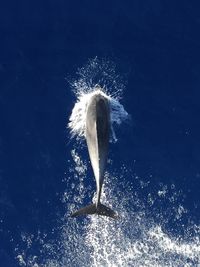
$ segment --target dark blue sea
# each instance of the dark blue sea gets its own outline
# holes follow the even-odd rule
[[[9,0],[0,2],[0,267],[74,267],[101,266],[105,267],[126,266],[145,267],[158,266],[189,267],[200,266],[200,11],[200,3],[196,1],[135,0],[115,1],[73,1],[65,0],[17,1]],[[95,182],[84,138],[72,138],[68,124],[75,104],[79,102],[78,94],[84,86],[93,88],[96,84],[105,87],[112,96],[118,96],[118,100],[129,115],[128,119],[115,127],[117,142],[111,142],[110,146],[103,197],[104,202],[112,206],[122,217],[118,220],[93,216],[79,218],[70,218],[70,212],[90,203],[95,191]]]

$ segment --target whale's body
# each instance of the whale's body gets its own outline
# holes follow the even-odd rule
[[[80,215],[93,214],[97,214],[112,217],[114,218],[117,217],[116,213],[109,208],[104,205],[100,203],[101,192],[104,179],[105,165],[106,167],[107,159],[109,142],[110,132],[110,109],[109,100],[100,92],[96,92],[90,99],[87,106],[86,117],[86,140],[89,154],[96,182],[97,192],[97,200],[95,204],[92,204],[77,211],[72,214],[72,217]]]
[[[107,99],[100,94],[97,94],[92,97],[88,105],[86,119],[86,138],[89,154],[96,181],[97,189],[97,206],[100,201],[101,190],[104,178],[104,173],[107,160],[109,140],[110,118],[110,109],[109,104]]]

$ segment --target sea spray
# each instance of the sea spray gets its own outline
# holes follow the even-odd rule
[[[117,141],[116,135],[114,131],[114,127],[115,125],[119,125],[129,117],[128,113],[125,110],[122,104],[116,99],[111,95],[107,95],[103,90],[96,86],[97,87],[93,88],[86,93],[84,94],[78,95],[78,98],[72,111],[72,113],[69,119],[69,122],[68,127],[70,128],[72,137],[77,136],[78,139],[85,137],[86,112],[88,103],[92,96],[96,94],[100,94],[104,96],[104,97],[108,99],[110,106],[111,125],[112,135],[112,139],[111,140]]]
[[[89,252],[87,260],[82,263],[85,266],[93,266],[97,267],[102,266],[108,267],[119,266],[151,267],[152,266],[198,266],[200,263],[200,250],[199,227],[191,224],[183,228],[183,235],[175,236],[166,229],[166,225],[169,223],[170,219],[181,225],[181,220],[187,213],[180,200],[174,186],[172,192],[168,189],[169,185],[163,185],[159,187],[156,194],[151,191],[149,186],[150,182],[145,182],[125,167],[122,169],[118,169],[115,174],[107,173],[105,179],[105,185],[103,188],[102,197],[103,203],[115,206],[120,215],[120,220],[114,221],[107,218],[95,216],[90,216],[85,220],[83,237],[84,241],[84,248]],[[105,97],[109,99],[111,110],[111,117],[112,129],[115,124],[119,125],[128,118],[128,114],[120,103],[122,92],[120,92],[120,97],[115,96],[119,93],[114,93],[106,87],[101,78],[101,92],[97,88],[100,84],[98,80],[93,81],[97,76],[93,69],[102,69],[102,65],[100,68],[95,60],[80,71],[81,76],[78,82],[74,84],[75,91],[77,96],[77,101],[71,115],[69,125],[72,135],[81,138],[85,138],[85,122],[87,105],[88,101],[93,94],[98,93],[102,93]],[[162,208],[162,201],[168,208],[165,210],[154,208],[155,201],[159,201]],[[149,193],[146,198],[137,192],[149,188]],[[134,184],[127,184],[126,178],[134,180]],[[115,141],[117,140],[114,130],[111,135]],[[77,220],[77,225],[81,222]]]
[[[67,170],[62,184],[66,189],[62,198],[62,202],[66,210],[64,217],[59,219],[59,236],[54,240],[49,241],[41,236],[39,240],[42,245],[37,253],[31,255],[30,249],[34,242],[34,238],[31,234],[31,243],[27,244],[27,249],[17,250],[17,258],[21,266],[40,267],[75,267],[79,266],[88,267],[166,267],[200,267],[200,226],[187,220],[187,211],[181,201],[183,195],[176,189],[175,185],[158,183],[152,186],[151,179],[140,177],[129,167],[122,164],[116,169],[109,158],[109,168],[112,172],[106,172],[102,196],[103,202],[115,207],[120,215],[120,220],[113,220],[99,216],[89,216],[75,219],[70,217],[71,211],[83,205],[86,197],[93,198],[95,189],[85,181],[93,178],[87,176],[87,168],[89,164],[83,157],[75,140],[71,153],[71,158],[67,163]],[[82,141],[85,135],[85,115],[88,98],[93,94],[97,84],[101,87],[103,92],[110,100],[112,107],[111,121],[119,124],[128,116],[120,102],[123,86],[121,80],[114,70],[113,65],[108,62],[95,59],[89,61],[87,65],[78,70],[78,78],[71,83],[77,99],[76,103],[71,116],[69,125],[72,135],[77,137],[78,141]],[[172,220],[182,231],[175,234],[166,227]],[[160,204],[159,208],[154,207],[156,202]],[[32,259],[37,255],[37,261]],[[148,192],[147,197],[143,190]],[[182,219],[188,223],[183,224]]]
[[[113,221],[108,218],[103,218],[95,216],[89,216],[85,225],[85,233],[84,237],[85,247],[90,250],[89,259],[84,266],[133,266],[137,267],[164,266],[198,266],[200,263],[200,254],[199,231],[195,231],[193,239],[189,241],[187,237],[190,228],[194,229],[195,225],[189,227],[185,227],[183,236],[175,237],[164,229],[166,225],[173,215],[176,221],[181,221],[182,217],[187,213],[182,204],[178,203],[177,192],[174,191],[172,195],[168,194],[167,185],[162,186],[155,195],[150,191],[146,199],[138,194],[135,188],[139,190],[149,186],[149,182],[145,183],[135,175],[131,174],[124,166],[125,173],[121,174],[121,170],[117,170],[116,177],[109,173],[106,174],[105,183],[102,194],[102,199],[105,204],[116,205],[121,218],[117,221]],[[80,79],[74,83],[74,86],[77,97],[77,101],[71,115],[69,125],[72,135],[81,138],[85,138],[85,122],[87,106],[88,101],[93,94],[98,93],[102,93],[109,101],[111,109],[111,118],[112,140],[117,141],[115,133],[113,129],[115,124],[119,125],[128,118],[128,114],[119,101],[122,95],[122,91],[115,91],[118,85],[114,82],[111,86],[114,90],[108,90],[107,86],[111,80],[111,75],[106,75],[102,68],[106,66],[105,61],[102,65],[96,60],[90,61],[87,66],[79,70]],[[167,210],[154,210],[154,203],[157,199],[161,202],[167,202],[168,206]],[[126,184],[126,174],[136,182],[139,186],[130,185]],[[97,73],[93,70],[101,70],[103,73]],[[96,89],[100,86],[102,88],[100,92]],[[113,69],[111,74],[116,75]],[[105,81],[109,76],[109,82]],[[100,80],[99,76],[103,76]]]
[[[125,87],[125,82],[121,76],[116,72],[116,67],[114,63],[110,61],[103,59],[101,60],[97,58],[90,59],[86,65],[78,69],[77,74],[77,79],[70,81],[70,84],[74,93],[76,97],[76,102],[72,111],[72,113],[69,119],[68,127],[69,127],[72,137],[76,137],[78,141],[79,140],[85,137],[85,129],[86,115],[87,105],[89,100],[94,94],[99,93],[109,100],[111,112],[111,136],[110,141],[116,142],[117,138],[114,130],[115,126],[119,125],[124,121],[130,120],[130,115],[126,112],[123,106],[120,102],[122,98]]]
[[[200,267],[200,227],[192,223],[186,227],[185,225],[183,235],[173,235],[166,231],[165,226],[166,221],[163,218],[162,209],[158,215],[160,219],[159,223],[155,222],[154,217],[154,213],[148,213],[152,206],[148,201],[138,195],[136,189],[142,191],[144,186],[141,177],[137,177],[130,172],[126,167],[113,171],[112,175],[107,173],[105,179],[105,185],[103,189],[103,201],[108,202],[117,207],[117,211],[121,213],[121,220],[111,220],[107,218],[95,216],[90,216],[78,219],[70,218],[71,209],[71,205],[76,199],[75,206],[83,204],[85,193],[82,189],[77,191],[74,186],[67,190],[63,198],[63,202],[66,206],[67,210],[64,218],[60,218],[62,225],[58,239],[48,243],[48,242],[40,236],[41,250],[37,255],[39,260],[40,252],[43,256],[42,260],[36,264],[37,260],[33,261],[34,256],[28,255],[30,248],[35,241],[33,237],[27,236],[29,245],[27,249],[18,254],[18,259],[21,266],[38,267],[61,267],[70,266],[97,267],[101,266],[110,267],[164,267],[168,266],[175,267]],[[179,207],[179,200],[176,194],[176,189],[166,189],[166,185],[157,186],[157,191],[151,197],[159,199],[158,193],[165,188],[165,195],[162,195],[162,201],[166,201],[169,211],[175,206]],[[85,163],[75,150],[73,153],[76,158],[75,162],[71,161],[70,166],[74,171],[70,177],[66,176],[65,182],[71,184],[74,180],[74,176],[80,174],[82,180],[84,173]],[[134,184],[127,182],[127,178],[131,176]],[[171,204],[170,200],[172,198],[177,200]],[[54,242],[57,246],[52,246]],[[150,187],[149,183],[146,187]]]
[[[181,218],[187,213],[179,213],[178,208],[180,204],[181,195],[177,194],[176,188],[165,185],[158,185],[155,192],[151,196],[155,201],[161,199],[168,207],[167,214],[163,215],[166,211],[164,210],[153,210],[151,201],[142,197],[137,191],[141,191],[145,188],[152,188],[150,183],[144,185],[143,179],[132,174],[131,171],[124,166],[118,170],[113,170],[112,174],[106,173],[105,180],[105,186],[103,187],[102,198],[103,202],[107,205],[108,203],[116,208],[120,215],[120,220],[112,220],[108,218],[95,216],[88,216],[87,218],[71,219],[66,214],[67,223],[63,225],[62,243],[64,247],[62,258],[62,263],[59,267],[65,267],[64,262],[76,266],[92,266],[97,267],[101,266],[110,267],[125,267],[129,266],[142,267],[162,267],[171,266],[176,267],[183,266],[188,267],[199,266],[200,262],[200,227],[192,223],[184,228],[183,234],[175,235],[164,229],[171,217],[175,217],[178,225],[180,220],[180,228],[181,226]],[[67,195],[66,204],[74,200],[70,200],[71,195]],[[131,176],[133,183],[127,181]],[[79,166],[84,161],[77,161]],[[165,194],[160,195],[160,191],[165,191]],[[83,197],[78,204],[82,204]],[[155,214],[157,214],[157,218],[155,221]],[[76,172],[80,169],[76,167]],[[177,209],[172,208],[177,207]]]

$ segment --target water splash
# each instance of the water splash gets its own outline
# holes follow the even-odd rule
[[[68,208],[65,215],[60,233],[60,238],[54,241],[58,245],[52,249],[51,245],[44,242],[43,255],[46,257],[43,263],[37,263],[31,264],[35,258],[28,257],[29,263],[20,266],[43,267],[49,267],[82,266],[87,267],[91,266],[96,267],[102,266],[109,267],[125,267],[129,266],[142,267],[150,267],[157,266],[161,267],[170,266],[177,267],[182,266],[189,267],[200,266],[200,227],[192,224],[186,228],[184,225],[184,235],[174,236],[165,230],[165,222],[160,211],[160,224],[156,223],[154,219],[154,214],[148,214],[149,205],[147,201],[139,198],[137,193],[132,186],[125,182],[126,174],[122,172],[118,172],[120,178],[124,177],[119,184],[117,181],[118,177],[106,174],[106,182],[103,191],[103,202],[112,206],[119,212],[121,216],[120,220],[115,221],[108,218],[94,216],[90,216],[86,218],[73,219],[68,216],[73,209],[72,204],[77,208],[85,204],[84,199],[87,193],[79,188],[72,187],[72,192],[66,191],[66,195],[63,198],[63,202],[67,204]],[[81,159],[73,165],[78,167],[74,173],[75,176],[80,173],[81,180],[83,176],[81,167],[86,168]],[[170,198],[174,196],[176,199],[176,188],[173,193],[168,192],[164,198],[168,202],[169,208],[180,203],[176,203],[170,204]],[[135,183],[139,182],[136,186],[140,187],[139,178],[132,177]],[[76,157],[79,157],[75,151]],[[91,190],[91,188],[86,189]]]
[[[81,229],[77,229],[76,236],[81,236],[81,245],[80,247],[80,238],[74,239],[74,246],[79,248],[75,254],[82,256],[75,259],[74,265],[93,266],[97,267],[102,266],[111,267],[116,266],[133,266],[137,267],[166,266],[200,266],[200,228],[192,223],[187,227],[182,224],[183,234],[175,236],[166,229],[166,225],[172,220],[176,224],[181,226],[183,217],[188,213],[180,201],[182,194],[176,191],[174,185],[159,185],[156,192],[149,191],[146,199],[137,193],[145,189],[150,188],[150,181],[145,182],[140,178],[133,174],[124,166],[114,175],[107,173],[105,179],[105,186],[103,187],[102,202],[114,209],[120,214],[120,220],[115,221],[108,218],[93,216],[87,218],[75,220],[76,227],[81,225]],[[99,80],[95,79],[99,74],[96,76],[96,69],[102,71],[102,65],[99,66],[99,62],[95,60],[85,67],[81,69],[79,73],[81,77],[74,85],[75,90],[78,100],[73,110],[70,120],[69,126],[72,130],[72,134],[81,137],[85,137],[85,114],[88,100],[95,92],[96,84],[100,84]],[[119,102],[122,95],[122,91],[112,94],[103,83],[107,76],[100,79],[103,90],[102,94],[109,99],[111,107],[111,117],[112,127],[115,123],[119,125],[122,121],[127,119],[128,115],[124,108]],[[160,206],[168,207],[163,209],[154,208],[156,202],[160,202]],[[75,208],[85,205],[83,197]],[[126,182],[131,177],[135,185]],[[70,244],[67,233],[67,239],[62,243]],[[69,255],[72,248],[67,247]],[[116,82],[112,88],[116,89]],[[68,264],[73,262],[69,259]],[[112,69],[111,74],[115,73]]]
[[[86,205],[93,195],[95,189],[90,186],[86,185],[85,177],[87,169],[87,164],[74,148],[72,151],[72,160],[69,164],[70,168],[70,175],[66,175],[63,182],[68,184],[68,188],[63,196],[62,200],[66,207],[66,213],[64,218],[60,218],[61,222],[60,233],[56,240],[48,241],[43,236],[39,235],[38,238],[31,236],[23,235],[23,239],[27,245],[26,250],[18,254],[18,259],[22,266],[35,267],[49,267],[82,266],[87,267],[91,266],[96,267],[102,266],[109,267],[125,267],[129,266],[142,267],[167,267],[165,266],[177,267],[181,266],[188,267],[196,267],[200,266],[200,226],[188,222],[187,226],[182,224],[182,219],[187,215],[187,211],[180,212],[179,207],[184,205],[180,204],[182,194],[176,190],[175,185],[168,185],[158,184],[151,196],[151,202],[148,195],[145,199],[142,192],[144,190],[151,191],[151,182],[144,182],[142,178],[135,175],[128,168],[124,166],[118,170],[114,170],[112,174],[106,173],[102,197],[102,202],[116,210],[121,215],[119,220],[95,216],[91,216],[75,219],[70,217],[72,211]],[[173,219],[176,223],[176,227],[182,228],[183,234],[173,234],[166,230],[166,225]],[[30,255],[31,247],[36,242],[40,242],[41,256]],[[154,208],[154,205],[157,200],[160,204],[160,209]],[[133,183],[125,182],[131,177]],[[162,210],[162,206],[167,208]]]
[[[44,237],[39,237],[40,249],[37,257],[29,255],[28,249],[22,251],[18,250],[17,258],[21,266],[40,267],[63,267],[67,266],[100,267],[126,267],[130,266],[139,267],[164,267],[169,266],[180,267],[200,267],[200,227],[187,220],[187,211],[181,201],[182,193],[176,190],[175,185],[157,184],[152,191],[151,179],[144,181],[125,166],[118,169],[106,174],[102,195],[102,202],[108,205],[120,214],[120,220],[114,220],[94,215],[81,218],[71,218],[70,214],[75,210],[87,204],[94,195],[95,188],[87,183],[86,175],[88,164],[77,151],[76,144],[71,152],[72,160],[68,162],[69,171],[63,180],[64,185],[67,189],[63,196],[62,201],[66,207],[65,217],[60,218],[59,235],[56,240],[47,241]],[[81,140],[85,134],[85,113],[88,99],[94,91],[97,84],[103,88],[103,92],[110,101],[112,108],[111,121],[119,124],[127,117],[127,113],[119,102],[122,92],[114,93],[106,88],[116,89],[118,84],[115,79],[116,75],[113,69],[108,67],[107,63],[100,64],[96,59],[89,62],[87,66],[79,70],[79,79],[72,83],[77,99],[76,103],[71,116],[69,126],[74,136]],[[176,234],[167,227],[171,223],[181,230]],[[32,241],[27,243],[30,250],[34,241],[32,237]],[[109,167],[113,167],[110,160]],[[148,192],[145,197],[144,190]],[[24,241],[29,241],[28,236]],[[128,182],[131,177],[132,183]]]
[[[77,74],[77,79],[73,79],[69,81],[70,84],[74,93],[78,96],[84,95],[93,90],[96,86],[97,85],[102,88],[104,92],[108,95],[112,95],[113,98],[118,99],[118,100],[122,98],[123,91],[125,90],[125,83],[121,76],[116,72],[116,68],[115,63],[105,59],[98,59],[96,56],[94,59],[90,59],[86,65],[81,68],[78,69]]]
[[[85,128],[86,116],[87,104],[91,97],[95,94],[100,94],[107,98],[110,104],[111,112],[111,128],[112,132],[111,141],[117,141],[116,135],[114,129],[114,125],[119,125],[130,117],[128,113],[125,110],[123,106],[119,101],[121,99],[124,86],[121,80],[123,80],[115,73],[115,69],[113,65],[104,60],[100,62],[96,57],[94,60],[90,60],[88,65],[82,68],[78,71],[79,78],[71,83],[71,85],[76,96],[77,100],[73,109],[70,117],[68,126],[70,129],[72,137],[76,136],[78,140],[85,137]]]
[[[132,175],[133,185],[125,181],[131,172],[124,167],[119,170],[113,176],[107,173],[105,179],[105,185],[103,188],[102,202],[110,206],[120,214],[119,220],[95,216],[89,216],[88,218],[68,220],[69,225],[65,226],[66,233],[63,236],[63,242],[66,246],[63,256],[65,263],[74,263],[70,266],[92,266],[96,267],[101,266],[118,267],[125,266],[145,267],[158,266],[162,267],[167,266],[200,266],[200,227],[194,224],[182,225],[182,220],[187,213],[179,211],[181,194],[177,193],[175,186],[158,185],[155,193],[151,196],[154,201],[158,200],[163,203],[168,206],[167,210],[160,210],[152,208],[152,202],[139,196],[138,191],[150,187],[150,183],[144,185],[141,178]],[[178,227],[183,227],[183,235],[179,234],[175,235],[166,230],[166,225],[173,217]],[[82,198],[75,208],[85,205],[84,198]],[[160,195],[160,191],[165,191],[165,194]],[[69,242],[73,235],[73,242]],[[74,255],[79,255],[75,260]],[[65,200],[68,204],[69,199]]]
[[[60,258],[57,263],[59,267],[69,266],[118,267],[125,266],[146,267],[157,266],[161,267],[170,266],[183,266],[187,267],[191,266],[200,266],[200,227],[194,224],[182,225],[182,220],[187,213],[179,211],[180,201],[182,195],[176,192],[176,188],[168,185],[159,185],[151,196],[154,201],[159,200],[161,205],[168,206],[167,210],[155,209],[148,196],[145,200],[138,192],[151,187],[150,183],[144,183],[142,179],[133,174],[124,166],[112,174],[106,173],[105,182],[105,186],[103,187],[102,202],[116,210],[120,215],[120,220],[113,220],[109,218],[99,217],[94,215],[84,218],[72,219],[69,216],[73,209],[77,209],[86,204],[88,200],[85,191],[80,194],[80,190],[73,187],[72,191],[64,200],[69,206],[65,216],[66,222],[63,226],[60,242],[62,245],[62,253],[59,249]],[[183,228],[183,235],[179,234],[175,235],[166,230],[166,225],[173,217],[178,226]],[[85,165],[76,151],[74,152],[79,160],[73,163],[77,167],[74,175],[80,175],[80,179],[84,184],[82,169]],[[133,184],[126,182],[131,173]],[[73,208],[70,204],[76,199]],[[94,190],[90,186],[87,191]],[[161,190],[166,193],[160,194]],[[49,267],[52,265],[45,265]]]

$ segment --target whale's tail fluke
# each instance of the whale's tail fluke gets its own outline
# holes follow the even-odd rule
[[[71,217],[74,217],[82,215],[87,215],[96,214],[113,218],[115,219],[119,217],[118,216],[117,213],[108,207],[100,203],[99,203],[97,208],[96,205],[97,204],[92,204],[80,209],[72,214]]]

